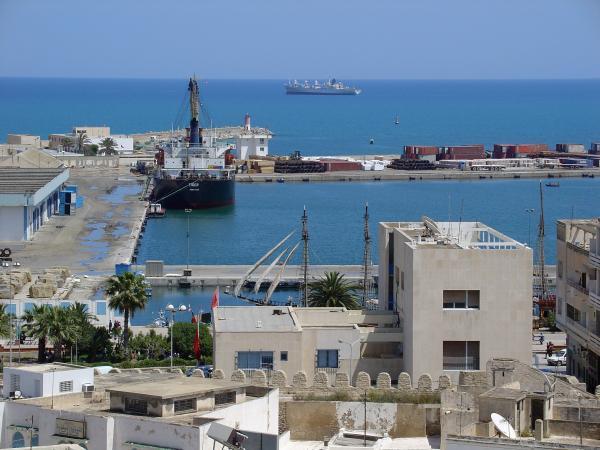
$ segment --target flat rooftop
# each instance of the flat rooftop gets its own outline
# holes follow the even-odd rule
[[[209,393],[217,393],[247,386],[246,384],[231,382],[230,381],[196,377],[181,377],[161,381],[132,383],[105,389],[106,392],[127,395],[132,395],[164,400],[182,397],[187,397]]]
[[[44,187],[67,169],[63,168],[42,169],[22,168],[0,168],[0,194],[33,194]]]
[[[76,370],[89,368],[87,367],[74,365],[49,363],[50,364],[31,364],[18,366],[8,367],[5,368],[9,369],[15,369],[27,372],[34,373],[45,373],[63,371]]]
[[[513,250],[526,247],[525,245],[480,222],[438,222],[424,215],[421,222],[384,222],[380,224],[387,228],[397,230],[405,236],[409,246],[415,249],[430,248],[497,250]]]

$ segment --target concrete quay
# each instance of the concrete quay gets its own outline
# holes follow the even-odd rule
[[[192,276],[186,279],[194,286],[200,287],[227,286],[234,286],[245,273],[250,269],[251,265],[190,265],[189,268],[192,272]],[[315,279],[320,277],[326,272],[336,271],[342,274],[350,281],[357,282],[363,278],[363,265],[310,265],[308,275],[310,279]],[[153,286],[177,286],[182,277],[183,271],[188,267],[185,265],[164,265],[163,276],[157,277],[146,276],[146,280]],[[298,281],[303,277],[301,265],[287,265],[281,277],[282,282]],[[261,266],[250,276],[250,281],[255,281],[267,268]],[[271,281],[281,268],[273,268],[270,274],[266,277],[265,281]],[[378,268],[375,264],[370,269],[372,276],[377,274]]]
[[[410,181],[443,180],[466,180],[540,178],[561,178],[600,177],[600,168],[593,168],[583,169],[518,169],[502,171],[465,171],[450,169],[443,169],[420,171],[411,171],[388,169],[381,171],[348,171],[313,173],[305,173],[283,174],[279,173],[269,174],[236,174],[236,181],[241,183],[262,182],[277,182],[281,180],[285,182],[329,182],[354,181],[358,182],[371,181]]]

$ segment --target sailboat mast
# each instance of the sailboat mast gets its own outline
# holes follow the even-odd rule
[[[309,235],[307,225],[308,218],[307,214],[306,205],[304,208],[302,219],[302,230],[303,252],[303,299],[302,303],[304,307],[308,306],[308,251]]]
[[[539,260],[538,262],[540,269],[541,297],[541,301],[545,300],[547,296],[546,293],[545,266],[544,243],[545,232],[544,215],[543,190],[541,180],[540,182],[540,219],[538,233],[538,256]]]
[[[363,307],[367,306],[369,291],[369,282],[370,250],[370,246],[371,240],[369,232],[369,223],[368,202],[365,206],[364,223],[364,242],[363,265],[363,293],[362,295]]]

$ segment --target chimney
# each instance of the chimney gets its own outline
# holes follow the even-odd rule
[[[247,112],[244,119],[244,129],[248,131],[251,129],[251,118],[249,114]]]

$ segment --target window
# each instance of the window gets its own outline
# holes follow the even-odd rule
[[[443,370],[479,370],[479,341],[443,341]]]
[[[236,392],[234,391],[226,391],[228,392],[216,393],[215,396],[215,405],[221,405],[235,403],[236,399]]]
[[[288,352],[286,351],[281,351],[280,354],[280,360],[283,361],[288,361]]]
[[[578,322],[579,322],[581,318],[579,310],[571,305],[567,303],[567,317],[572,320]]]
[[[106,302],[104,301],[97,301],[96,304],[96,314],[99,315],[106,315]]]
[[[479,309],[480,305],[480,291],[476,290],[443,290],[443,309]]]
[[[563,313],[563,300],[560,298],[558,298],[557,301],[557,313],[558,315],[562,315]]]
[[[20,390],[20,375],[15,374],[11,374],[10,377],[10,392],[14,392],[18,390]]]
[[[18,431],[13,434],[12,441],[12,448],[21,448],[25,447],[25,440],[23,434]]]
[[[72,392],[73,390],[73,381],[71,380],[67,381],[63,381],[59,383],[59,392]]]
[[[401,290],[404,290],[404,272],[402,271],[401,270],[400,277]]]
[[[39,434],[33,434],[33,436],[31,438],[31,447],[34,447],[39,446]]]
[[[187,399],[178,400],[174,401],[174,412],[177,413],[187,412],[191,411],[195,411],[195,405],[194,407],[195,399],[191,398]]]
[[[133,398],[127,398],[126,396],[125,403],[125,411],[131,413],[138,414],[147,415],[147,401],[139,399]]]
[[[317,350],[317,368],[338,368],[338,350]]]
[[[237,363],[237,369],[254,369],[273,370],[273,352],[247,351],[249,352],[238,352]]]

